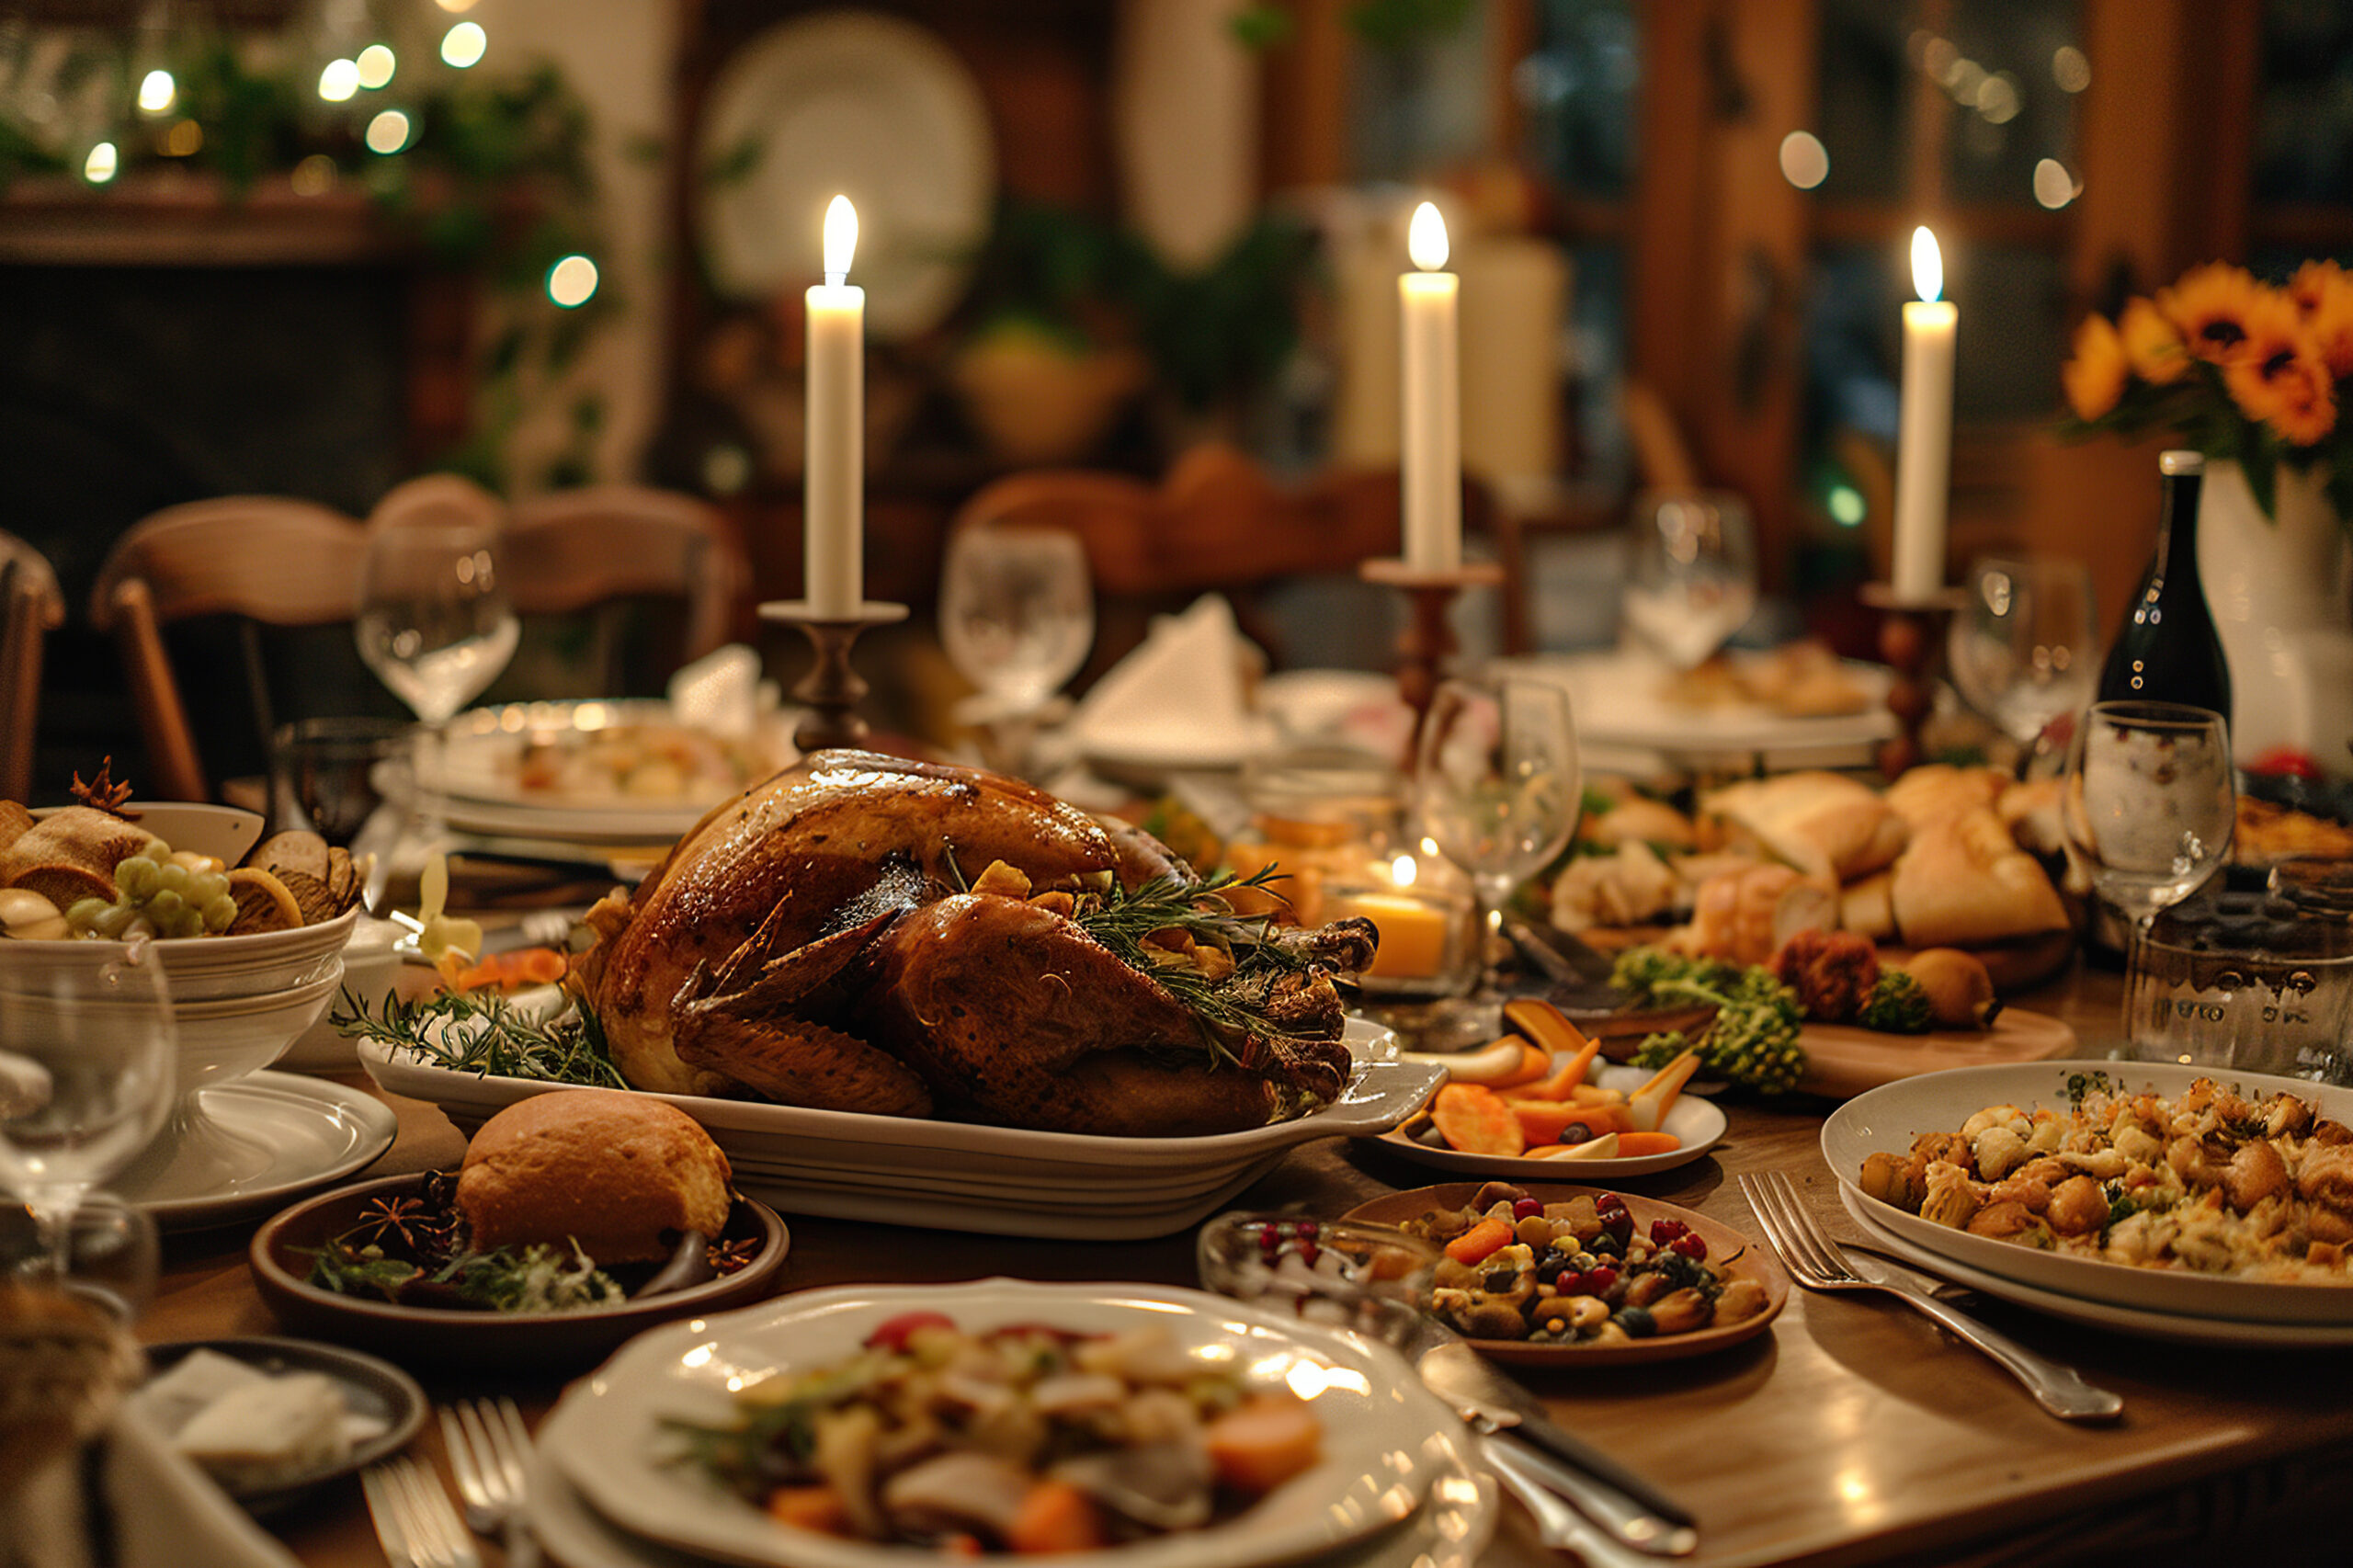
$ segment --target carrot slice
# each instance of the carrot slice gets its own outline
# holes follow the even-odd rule
[[[1543,1079],[1552,1068],[1552,1056],[1533,1043],[1521,1042],[1522,1054],[1517,1066],[1500,1078],[1490,1080],[1485,1085],[1499,1092],[1507,1092],[1519,1086]]]
[[[1514,1226],[1500,1219],[1488,1219],[1483,1221],[1461,1236],[1447,1244],[1445,1250],[1451,1260],[1472,1267],[1511,1243],[1515,1237]]]
[[[1620,1157],[1631,1158],[1644,1157],[1674,1152],[1681,1147],[1681,1140],[1677,1135],[1661,1131],[1624,1131],[1620,1134],[1619,1148]]]
[[[1521,1153],[1527,1142],[1509,1103],[1491,1089],[1480,1085],[1449,1084],[1440,1088],[1432,1105],[1432,1119],[1455,1151],[1510,1157]]]
[[[1584,1085],[1584,1079],[1599,1055],[1600,1044],[1598,1040],[1586,1040],[1579,1034],[1580,1043],[1555,1073],[1537,1083],[1521,1085],[1514,1091],[1515,1097],[1559,1101],[1568,1098]]]
[[[460,969],[450,984],[453,990],[471,990],[492,986],[508,989],[562,982],[568,969],[567,956],[550,948],[536,947],[487,956],[468,968]]]
[[[825,1534],[844,1536],[853,1534],[847,1506],[838,1493],[828,1483],[778,1486],[768,1494],[765,1510],[780,1523]]]
[[[1621,1113],[1614,1108],[1584,1106],[1540,1101],[1517,1101],[1511,1107],[1528,1146],[1537,1148],[1560,1142],[1564,1132],[1573,1126],[1583,1126],[1595,1137],[1623,1130],[1627,1125]]]
[[[1259,1394],[1211,1422],[1201,1430],[1204,1444],[1220,1481],[1251,1495],[1261,1495],[1314,1466],[1320,1455],[1321,1426],[1305,1402],[1288,1394]]]
[[[1006,1530],[1006,1544],[1011,1551],[1022,1553],[1053,1553],[1098,1550],[1110,1542],[1101,1512],[1090,1495],[1067,1482],[1047,1479],[1032,1484],[1024,1494]]]

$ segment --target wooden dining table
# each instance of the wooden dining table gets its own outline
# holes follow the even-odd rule
[[[2047,1415],[1998,1367],[1899,1302],[1874,1293],[1797,1292],[1768,1333],[1731,1348],[1686,1359],[1572,1370],[1518,1369],[1559,1420],[1668,1488],[1698,1515],[1702,1539],[1694,1564],[1925,1562],[1990,1564],[2328,1561],[2340,1538],[2336,1513],[2353,1471],[2353,1352],[2188,1346],[2072,1324],[1995,1301],[1972,1299],[1984,1319],[2124,1398],[2124,1415],[2111,1426],[2070,1426]],[[1008,1238],[788,1214],[792,1239],[780,1291],[859,1282],[947,1282],[992,1277],[1195,1285],[1192,1231],[1137,1243]],[[1857,1238],[1816,1145],[1826,1101],[1731,1104],[1729,1135],[1704,1158],[1677,1169],[1622,1182],[1624,1189],[1691,1208],[1753,1238],[1761,1233],[1734,1178],[1743,1172],[1783,1170],[1836,1235]],[[246,1268],[251,1224],[169,1237],[158,1294],[139,1327],[150,1343],[278,1333]],[[1335,1216],[1370,1199],[1440,1177],[1371,1140],[1302,1144],[1233,1205]],[[356,1482],[341,1482],[266,1521],[301,1561],[316,1568],[372,1568],[382,1562]],[[2120,1041],[2119,977],[2082,967],[2020,1001],[2073,1025],[2086,1056],[2104,1055]],[[435,1106],[383,1095],[399,1115],[398,1139],[367,1176],[454,1166],[465,1140]],[[459,1373],[411,1365],[431,1398],[511,1393],[535,1423],[563,1392],[560,1375]],[[1529,1517],[1509,1502],[1483,1565],[1522,1568],[1564,1560],[1540,1545]],[[428,1422],[417,1448],[448,1475],[438,1424]]]

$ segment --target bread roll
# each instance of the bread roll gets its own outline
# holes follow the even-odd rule
[[[1955,817],[1982,807],[1993,807],[2009,785],[2009,776],[1998,770],[1981,767],[1961,767],[1942,764],[1930,764],[1910,768],[1889,786],[1884,800],[1916,832],[1936,822]]]
[[[456,1199],[478,1248],[574,1243],[600,1266],[669,1256],[679,1233],[692,1231],[714,1237],[724,1228],[731,1206],[732,1170],[724,1154],[697,1122],[666,1102],[631,1092],[582,1088],[537,1095],[498,1112],[474,1135],[460,1169]]]
[[[1837,897],[1787,865],[1761,864],[1715,876],[1701,883],[1695,901],[1692,923],[1678,935],[1677,945],[1692,954],[1745,964],[1765,963],[1790,937],[1807,929],[1836,929],[1839,921]]]
[[[2065,854],[2066,843],[2061,807],[2063,780],[2055,777],[2012,783],[2003,792],[1995,809],[2017,845],[2036,855],[2054,856]]]
[[[1924,827],[1893,870],[1892,904],[1895,924],[1904,944],[1916,948],[1949,947],[1972,948],[2067,927],[2066,911],[2039,862],[2018,847],[1991,807],[1983,807]]]
[[[1845,886],[1840,892],[1840,926],[1878,942],[1893,939],[1896,931],[1893,907],[1893,871],[1882,870]]]
[[[1909,839],[1906,823],[1876,792],[1858,781],[1829,772],[1807,771],[1739,783],[1711,794],[1702,808],[1718,824],[1725,842],[1735,847],[1751,846],[1799,869],[1828,890],[1892,863]]]

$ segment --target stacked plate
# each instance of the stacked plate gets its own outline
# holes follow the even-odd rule
[[[1170,1234],[1199,1221],[1272,1168],[1291,1146],[1323,1137],[1378,1134],[1405,1119],[1434,1091],[1445,1070],[1395,1060],[1394,1036],[1372,1024],[1352,1020],[1347,1041],[1358,1061],[1348,1088],[1337,1102],[1306,1117],[1240,1132],[1187,1138],[1125,1138],[1038,1131],[946,1121],[853,1114],[700,1096],[664,1096],[704,1125],[729,1157],[739,1188],[789,1212],[989,1233],[1099,1240],[1140,1239]],[[467,1133],[505,1106],[556,1085],[436,1067],[413,1053],[371,1041],[360,1047],[361,1062],[383,1089],[433,1102]]]
[[[638,1336],[595,1375],[574,1385],[539,1431],[539,1472],[529,1490],[533,1522],[552,1554],[577,1568],[646,1568],[703,1562],[795,1563],[800,1568],[882,1568],[912,1560],[906,1551],[791,1530],[676,1457],[678,1440],[666,1421],[724,1426],[737,1418],[734,1392],[754,1378],[824,1367],[848,1358],[880,1323],[909,1310],[944,1311],[969,1331],[1029,1322],[1094,1335],[1160,1327],[1205,1367],[1241,1368],[1254,1383],[1283,1383],[1313,1401],[1322,1429],[1322,1456],[1315,1466],[1226,1522],[1061,1559],[1074,1568],[1248,1568],[1312,1560],[1362,1568],[1467,1568],[1491,1538],[1496,1514],[1493,1482],[1472,1467],[1469,1434],[1391,1348],[1351,1335],[1190,1290],[991,1279],[943,1287],[851,1287],[808,1292]]]
[[[2353,1090],[2294,1079],[2204,1067],[2101,1061],[2059,1061],[1949,1071],[1890,1084],[1846,1103],[1826,1120],[1820,1145],[1847,1207],[1874,1245],[1938,1276],[2070,1321],[2150,1337],[2186,1343],[2290,1347],[2353,1346],[2353,1283],[2300,1284],[2224,1278],[2183,1268],[2144,1268],[2029,1247],[1941,1226],[1866,1196],[1857,1183],[1863,1161],[1873,1152],[1905,1153],[1921,1132],[1957,1131],[1973,1113],[1992,1106],[2063,1108],[2071,1102],[2071,1082],[2098,1074],[2123,1090],[2177,1096],[2200,1078],[2213,1078],[2251,1100],[2284,1092],[2313,1104],[2322,1117],[2353,1123]]]

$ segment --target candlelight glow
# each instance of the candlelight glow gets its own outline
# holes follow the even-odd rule
[[[1443,218],[1433,202],[1425,201],[1416,208],[1409,225],[1408,254],[1415,267],[1426,271],[1435,271],[1444,267],[1449,255],[1449,240]]]
[[[1392,884],[1400,888],[1410,887],[1416,881],[1418,870],[1417,863],[1413,856],[1406,854],[1400,854],[1392,859],[1391,869]]]
[[[160,115],[171,108],[176,98],[176,87],[173,74],[167,70],[157,68],[148,72],[141,82],[137,96],[137,105],[142,111],[153,115]]]
[[[829,285],[839,286],[845,281],[850,267],[858,238],[858,222],[854,208],[846,196],[836,195],[829,204],[824,222],[824,269]]]
[[[1940,252],[1935,236],[1925,225],[1915,229],[1912,240],[1912,265],[1915,290],[1922,301],[1934,301],[1940,298],[1943,287],[1944,276]]]

